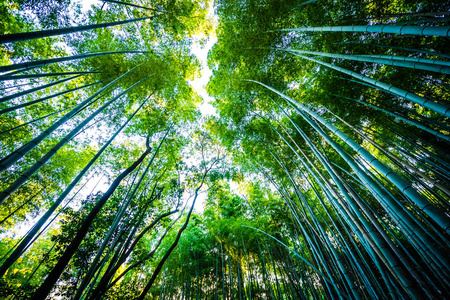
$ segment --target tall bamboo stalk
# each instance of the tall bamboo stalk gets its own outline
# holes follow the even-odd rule
[[[386,33],[404,35],[432,36],[450,37],[450,26],[407,26],[385,25],[357,25],[353,26],[339,26],[309,27],[305,27],[286,29],[281,29],[277,31],[281,31],[312,32],[358,32],[381,33]]]
[[[94,219],[106,202],[114,192],[124,178],[128,175],[139,165],[140,165],[145,158],[150,152],[152,148],[147,148],[141,156],[128,168],[124,171],[116,178],[108,189],[97,202],[93,208],[84,220],[74,239],[73,239],[56,265],[49,274],[41,286],[36,291],[31,300],[45,299],[50,293],[54,285],[62,273],[79,246],[86,235]]]
[[[78,32],[96,29],[99,28],[103,28],[125,24],[133,22],[137,22],[146,20],[150,20],[154,18],[154,16],[146,17],[134,19],[112,22],[97,24],[76,26],[72,27],[46,30],[31,32],[20,33],[12,34],[0,35],[0,44],[12,43],[14,42],[23,41],[40,38],[63,35]]]
[[[25,248],[29,246],[30,241],[47,221],[48,219],[60,205],[65,198],[72,190],[77,184],[85,174],[101,155],[117,136],[128,124],[139,111],[143,106],[149,98],[147,98],[126,121],[111,137],[94,156],[85,167],[81,170],[64,191],[55,201],[53,204],[39,220],[35,224],[26,235],[22,241],[8,258],[2,265],[0,268],[0,279],[5,273],[12,265],[22,254]]]

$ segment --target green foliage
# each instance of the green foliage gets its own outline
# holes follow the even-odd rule
[[[276,0],[250,1],[218,0],[213,5],[219,21],[215,29],[208,13],[210,3],[202,0],[100,1],[85,11],[75,0],[0,1],[0,35],[147,18],[134,22],[0,45],[0,64],[4,66],[54,58],[55,62],[0,74],[0,97],[23,94],[12,99],[0,98],[0,163],[4,170],[0,175],[0,235],[0,298],[37,299],[44,297],[67,299],[404,299],[444,299],[449,286],[448,236],[450,225],[449,133],[448,110],[441,114],[433,106],[450,107],[449,75],[436,70],[448,67],[448,39],[426,34],[447,27],[449,1],[306,1]],[[189,83],[201,74],[201,62],[191,51],[194,43],[205,44],[214,28],[218,41],[208,55],[208,64],[214,73],[206,88],[218,113],[205,118],[198,110],[202,100]],[[43,295],[35,293],[49,282],[60,261],[94,207],[122,174],[126,175],[98,213],[68,264]],[[422,35],[384,33],[372,25],[389,25],[388,29],[413,26],[427,26]],[[144,153],[149,153],[129,175],[125,171]],[[39,88],[84,71],[79,77],[40,89]],[[322,28],[328,26],[350,26],[338,32]],[[364,25],[364,31],[354,31],[354,25]],[[392,86],[382,90],[381,81]],[[363,82],[360,74],[373,80]],[[381,59],[393,61],[384,66]],[[427,100],[424,105],[414,96]],[[202,201],[203,211],[195,205]]]

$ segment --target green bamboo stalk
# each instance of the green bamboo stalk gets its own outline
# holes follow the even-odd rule
[[[125,261],[128,257],[131,252],[145,232],[151,229],[162,219],[177,212],[177,208],[176,210],[170,211],[159,216],[149,225],[148,225],[134,241],[132,246],[130,247],[128,251],[124,253],[117,264],[112,268],[105,273],[95,289],[89,299],[94,299],[101,295],[105,293],[109,288],[108,284],[115,274]],[[85,287],[86,286],[82,285],[78,288],[76,295],[74,299],[79,299]],[[120,276],[120,278],[126,274],[132,268],[127,268]],[[152,257],[155,251],[151,251],[147,258]],[[96,263],[94,260],[92,264],[91,262],[91,266],[94,270]],[[115,278],[111,286],[116,282],[117,282],[118,278]],[[84,278],[88,278],[89,272],[88,272]],[[137,266],[137,263],[132,265],[133,268]],[[143,262],[145,260],[140,260],[139,264]],[[162,239],[159,240],[162,241]],[[86,282],[87,285],[87,279]]]
[[[428,264],[438,273],[442,276],[446,277],[448,266],[447,257],[440,253],[444,249],[441,242],[437,240],[423,223],[417,221],[415,222],[410,222],[410,219],[414,221],[416,217],[407,209],[392,194],[389,189],[382,185],[382,184],[377,176],[381,174],[374,174],[368,171],[362,161],[356,162],[362,170],[369,176],[374,183],[380,186],[384,193],[394,200],[391,204],[398,207],[398,209],[392,209],[391,212],[393,219],[397,220],[399,227],[402,228],[402,233],[419,254],[421,254],[423,260]],[[403,198],[403,197],[400,193],[400,197]]]
[[[96,71],[90,71],[82,72],[72,71],[74,72],[69,72],[49,73],[31,74],[19,75],[15,75],[11,76],[5,75],[0,76],[0,81],[13,80],[27,79],[29,78],[34,79],[32,78],[50,77],[57,76],[78,75],[101,73]]]
[[[50,87],[54,86],[59,84],[76,78],[81,76],[83,75],[77,75],[75,76],[57,81],[44,85],[40,86],[30,89],[20,92],[7,96],[0,98],[0,103],[2,103],[19,97]]]
[[[0,131],[0,135],[5,134],[9,132],[20,128],[36,122],[40,120],[44,119],[48,117],[59,113],[73,108],[77,105],[74,105],[67,108],[59,110],[55,112],[48,114],[44,116],[19,125],[1,132]],[[91,103],[90,103],[78,110],[79,111],[75,113],[75,115],[79,113],[86,107],[93,104],[94,103],[100,99],[102,97],[99,97]],[[0,164],[8,157],[11,155],[11,154],[7,156],[0,160]]]
[[[303,6],[309,4],[320,1],[321,0],[308,0],[306,1],[301,3],[292,8],[291,11]]]
[[[102,72],[94,71],[74,71],[70,72],[66,72],[48,73],[26,74],[8,76],[10,75],[0,75],[0,81],[19,80],[29,79],[32,82],[33,79],[40,78],[55,77],[59,76],[78,75],[88,75],[101,73]]]
[[[402,227],[406,225],[405,230],[409,230],[408,227],[409,227],[415,230],[409,233],[408,238],[420,242],[420,245],[416,243],[418,248],[423,252],[425,248],[429,249],[422,253],[428,253],[432,257],[439,257],[439,260],[436,260],[437,263],[447,265],[446,258],[437,248],[430,248],[429,245],[435,244],[427,235],[423,229],[415,223],[407,213],[395,202],[395,199],[388,195],[386,190],[380,189],[375,185],[370,184],[370,180],[364,172],[360,171],[358,167],[350,160],[346,159],[355,172],[365,183],[366,186],[371,189],[373,194],[379,199],[380,203],[385,204],[387,210],[391,212],[391,214],[395,215],[395,219],[402,224]],[[338,152],[342,152],[339,147],[326,135],[323,135],[328,141]],[[315,124],[307,121],[320,132],[321,130]],[[343,152],[340,156],[347,157],[348,155]],[[394,202],[390,201],[386,202],[384,201],[390,199],[394,200]],[[298,109],[297,109],[300,114],[302,112]],[[418,233],[419,237],[415,234]],[[391,209],[395,207],[398,208]]]
[[[137,191],[148,172],[152,163],[158,152],[168,133],[166,133],[157,149],[150,160],[135,187],[129,196],[124,197],[125,201],[121,206],[115,217],[115,218],[106,235],[95,257],[91,263],[89,269],[83,279],[77,290],[76,295],[72,298],[75,300],[80,299],[84,290],[89,283],[99,262],[101,257],[109,242],[112,236],[116,230],[126,210],[130,204],[134,197]],[[124,261],[131,251],[135,246],[137,242],[142,236],[144,234],[140,234],[133,243],[130,247],[132,249],[124,251],[124,252],[116,265],[118,265],[117,268],[119,268],[121,264],[122,256]],[[160,194],[153,198],[156,187],[156,184],[150,197],[150,203],[161,195]],[[133,236],[136,230],[137,230],[137,226],[135,226],[133,231],[131,231],[130,236]],[[153,223],[146,228],[149,230],[157,223],[153,222]],[[168,215],[176,212],[176,210],[168,214]],[[128,240],[126,244],[128,247],[128,241]],[[142,217],[144,214],[142,211]],[[158,218],[156,222],[160,220]],[[123,248],[126,249],[127,247]]]
[[[55,201],[51,207],[47,211],[36,223],[30,230],[26,235],[22,241],[15,250],[2,265],[0,268],[0,279],[12,265],[20,256],[23,253],[24,249],[30,245],[30,241],[36,234],[54,212],[59,206],[65,198],[72,190],[90,168],[117,136],[128,124],[132,119],[138,112],[146,102],[148,99],[143,102],[127,120],[111,137],[94,156],[85,167],[81,170],[64,191]]]
[[[92,262],[90,267],[77,290],[76,294],[73,299],[75,300],[79,300],[84,290],[91,279],[94,271],[108,243],[116,229],[126,210],[137,191],[152,165],[154,160],[167,136],[170,131],[170,128],[164,136],[161,141],[158,147],[155,151],[148,164],[132,192],[131,195],[124,199],[127,199],[120,209],[116,215],[115,219],[102,243],[101,247],[97,252],[96,256]],[[143,237],[145,233],[149,230],[161,219],[165,217],[178,211],[179,210],[175,210],[164,214],[159,217],[142,231],[136,238],[128,249],[123,253],[121,258],[115,268],[116,271],[122,264],[129,255],[136,245],[139,240]],[[152,196],[149,198],[154,199],[158,198],[158,196],[152,198]]]
[[[243,246],[245,258],[246,258],[247,270],[247,277],[248,277],[250,282],[249,283],[249,289],[248,287],[249,295],[249,300],[252,300],[252,279],[251,272],[250,261],[248,255],[243,238],[242,234],[241,237],[241,241]]]
[[[32,81],[25,83],[21,84],[17,84],[13,86],[9,86],[0,88],[1,91],[5,91],[9,89],[17,89],[18,91],[18,88],[24,86],[33,85],[37,82],[33,82]],[[8,93],[10,92],[9,90]]]
[[[107,107],[109,106],[136,86],[138,85],[148,78],[154,74],[152,74],[142,79],[109,101],[107,102],[79,124],[68,134],[59,142],[31,167],[24,172],[21,177],[20,177],[6,189],[0,193],[0,205],[15,191],[19,188],[35,173],[61,148],[89,122]]]
[[[299,258],[310,267],[326,281],[331,284],[334,285],[331,278],[330,278],[321,272],[308,261],[294,250],[276,238],[269,234],[261,230],[254,227],[242,225],[242,227],[245,227],[253,229],[262,233],[266,235],[280,244],[286,248]],[[346,299],[348,299],[344,292],[336,287],[337,291],[339,292],[340,296]]]
[[[450,176],[447,175],[450,174],[450,165],[441,157],[430,151],[425,147],[421,145],[416,142],[419,138],[412,134],[410,130],[401,132],[396,123],[392,123],[396,126],[387,125],[393,133],[400,136],[411,145],[410,147],[396,143],[389,138],[382,134],[378,132],[372,132],[372,134],[380,137],[387,143],[391,146],[395,148],[405,156],[419,164],[424,168],[426,168],[433,172],[440,177],[445,181],[450,181]],[[447,153],[440,153],[445,157]],[[435,148],[437,153],[440,149]]]
[[[69,112],[62,117],[57,121],[53,123],[50,127],[40,134],[35,138],[21,147],[17,150],[12,153],[7,157],[3,158],[0,162],[0,172],[2,172],[14,164],[20,159],[27,153],[33,149],[43,140],[47,137],[58,128],[65,123],[76,114],[84,107],[90,103],[96,97],[105,91],[116,83],[121,79],[133,71],[136,68],[133,68],[109,83],[105,86],[89,97],[85,100],[78,104]],[[0,201],[0,205],[3,203]]]
[[[194,192],[194,197],[193,202],[186,218],[186,220],[183,225],[178,232],[176,236],[175,240],[166,252],[153,273],[152,276],[147,284],[144,288],[140,296],[135,300],[143,300],[152,286],[157,277],[161,270],[163,265],[174,249],[176,247],[183,232],[187,227],[197,198],[200,190],[204,183],[205,178],[207,174],[211,169],[212,165],[205,171],[203,175],[200,183]]]
[[[331,250],[332,254],[339,266],[339,268],[344,275],[348,284],[353,295],[356,299],[361,298],[358,291],[352,282],[347,271],[347,268],[345,268],[343,263],[340,259],[334,248],[331,244],[327,235],[323,231],[320,225],[316,223],[316,226],[319,230],[323,239],[327,242],[327,248]],[[308,168],[306,164],[282,135],[273,127],[272,127],[280,136],[291,148],[295,152],[302,162],[308,169],[309,173],[308,174],[315,176],[311,169]],[[286,173],[289,177],[293,185],[296,185],[292,177],[286,169],[282,166]],[[316,180],[321,186],[322,190],[327,194],[328,190],[324,187],[320,183],[322,182],[315,177]],[[307,142],[311,145],[308,138],[301,132],[304,139],[307,139]],[[309,213],[312,217],[314,214],[310,209]],[[280,165],[282,164],[279,159],[275,158]],[[320,201],[320,196],[317,192],[316,194]],[[329,200],[332,200],[334,198],[331,196],[329,196]],[[304,201],[306,207],[308,208],[307,202]],[[324,183],[327,183],[327,180],[323,180]],[[340,212],[343,213],[342,209],[340,209]],[[312,219],[316,222],[316,219]],[[323,205],[325,208],[326,209],[325,205]],[[301,198],[301,192],[300,195]]]
[[[366,43],[363,45],[368,46],[377,47],[381,48],[396,49],[404,51],[412,52],[417,53],[423,53],[428,55],[441,57],[450,59],[450,55],[448,55],[432,51],[424,50],[420,49],[410,48],[391,46],[374,44],[366,44]],[[354,41],[349,41],[345,42],[342,43],[346,44],[360,44],[360,42]]]
[[[313,224],[309,223],[308,229],[315,231],[312,240],[309,236],[301,222],[299,222],[300,228],[304,232],[304,236],[307,240],[310,246],[313,250],[313,253],[317,260],[322,262],[321,263],[328,274],[333,274],[332,269],[332,265],[329,266],[329,260],[325,258],[322,248],[316,240],[315,242],[315,236],[320,236],[323,238],[325,238],[320,226],[318,223],[316,218],[313,218],[314,214],[311,209],[309,204],[303,196],[294,180],[291,175],[289,171],[285,168],[284,164],[280,160],[280,158],[276,156],[273,152],[269,150],[272,155],[280,165],[284,171],[288,176],[292,184],[294,191],[298,198],[302,201],[303,205],[302,207],[308,211],[305,215],[310,215],[313,222]],[[330,277],[333,287],[339,295],[339,289],[337,285],[334,281],[335,277]],[[318,230],[313,229],[318,227]],[[344,285],[346,289],[348,288]]]
[[[392,241],[383,229],[377,220],[375,215],[373,211],[351,187],[341,178],[339,179],[345,186],[348,191],[353,197],[358,205],[362,210],[369,220],[374,226],[378,232],[388,244],[389,246],[406,268],[407,270],[420,285],[430,298],[437,297],[434,294],[436,287],[432,281],[428,279],[428,276],[424,273],[417,273],[415,268],[418,264],[417,262],[403,246],[400,246],[403,252],[394,245]],[[429,289],[425,281],[427,281],[433,286]],[[424,281],[422,275],[426,276]],[[403,253],[406,253],[407,258]],[[339,178],[340,175],[336,173]],[[396,236],[390,232],[394,237]]]
[[[381,228],[378,223],[373,217],[371,219],[371,212],[366,209],[362,202],[363,201],[356,202],[352,199],[360,199],[359,196],[350,189],[347,189],[353,197],[347,195],[348,203],[352,206],[350,206],[357,215],[357,220],[361,220],[367,229],[368,232],[374,237],[374,241],[377,242],[377,248],[384,249],[385,256],[391,264],[386,267],[396,270],[390,273],[398,280],[403,282],[406,277],[404,271],[397,264],[397,260],[393,257],[398,257],[402,263],[408,268],[408,274],[412,274],[416,280],[420,283],[426,293],[430,294],[430,290],[426,289],[422,278],[415,271],[411,264],[402,254],[397,251],[397,247],[393,245],[390,239]],[[346,187],[341,186],[346,184],[338,173],[333,172],[332,168],[328,160],[325,161],[327,171],[334,173],[334,178],[335,182],[337,182],[340,187],[341,191],[345,191]],[[413,290],[415,289],[410,287],[406,290],[412,298],[419,297],[420,292]],[[360,213],[358,206],[363,210],[365,217]],[[408,286],[408,282],[404,282],[404,286]],[[369,222],[366,221],[366,216],[371,221]],[[353,222],[358,223],[355,219]],[[343,206],[344,210],[345,206]]]
[[[217,300],[218,300],[218,287],[219,283],[218,270],[218,264],[219,260],[218,258],[219,252],[218,247],[216,244],[217,253],[216,251],[215,264],[215,281],[214,288],[215,294],[214,299]]]
[[[305,27],[286,29],[280,29],[275,31],[279,31],[312,32],[361,32],[382,33],[386,33],[404,35],[432,36],[449,37],[450,35],[450,26],[406,26],[384,25],[356,25],[354,26],[346,26],[312,27]]]
[[[400,18],[404,17],[409,18],[413,17],[434,16],[442,16],[449,15],[450,11],[444,11],[426,12],[420,11],[422,12],[412,12],[402,13],[390,14],[374,16],[369,16],[366,18],[375,19],[384,19],[389,18],[387,19],[396,18]],[[368,20],[365,18],[355,20],[357,21]]]
[[[158,11],[158,10],[142,6],[134,4],[121,1],[111,0],[100,0],[100,1],[113,3],[120,4],[133,7],[140,8],[147,10]]]
[[[0,111],[0,115],[9,112],[22,108],[50,99],[75,91],[80,90],[87,87],[101,83],[101,81],[97,81],[97,82],[89,84],[74,88],[61,92],[48,96],[35,100],[4,109]]]
[[[435,179],[430,178],[427,174],[411,164],[407,160],[403,159],[403,160],[386,149],[381,145],[350,124],[326,108],[323,108],[330,113],[335,117],[345,124],[354,131],[362,138],[368,141],[373,145],[385,155],[392,161],[394,162],[401,168],[412,174],[416,174],[423,179],[419,179],[421,180],[425,179],[427,183],[421,183],[423,186],[428,187],[428,185],[436,186],[438,188],[443,192],[449,196],[450,196],[450,191],[445,185],[441,184]]]
[[[264,258],[264,254],[262,252],[258,239],[257,240],[257,241],[259,252],[261,256],[261,261],[263,272],[263,282],[268,285],[271,297],[271,299],[275,299],[275,298],[270,282],[267,270],[266,265]],[[267,287],[266,288],[267,290]]]
[[[228,264],[228,266],[229,272],[228,272],[230,284],[229,283],[229,288],[230,300],[234,300],[234,288],[233,275],[233,271],[231,263],[231,256],[230,251],[229,249],[227,258]]]
[[[353,101],[372,108],[380,111],[411,125],[412,125],[429,133],[440,139],[450,142],[450,137],[439,132],[435,130],[429,128],[423,125],[412,119],[409,119],[398,114],[370,104],[356,99],[338,95],[334,94],[331,94],[331,95],[345,99],[351,100]]]
[[[23,41],[46,37],[63,35],[72,33],[84,31],[91,30],[99,28],[103,28],[125,24],[133,22],[137,22],[147,20],[151,20],[155,17],[153,16],[149,17],[140,18],[121,21],[112,22],[97,24],[76,26],[72,27],[46,30],[31,32],[20,33],[12,34],[0,35],[0,44],[12,43],[14,42]]]
[[[180,214],[172,223],[166,230],[159,240],[157,244],[154,249],[141,259],[128,267],[109,284],[103,292],[105,292],[113,286],[124,276],[131,270],[153,257],[154,254],[159,247],[162,241],[168,232],[171,227],[176,223],[181,216],[183,214]],[[89,299],[89,300],[93,300],[96,299],[96,292],[94,291]]]
[[[12,216],[18,211],[26,205],[31,203],[31,201],[39,195],[45,188],[42,188],[36,193],[32,196],[27,199],[28,200],[23,201],[23,203],[22,204],[18,206],[5,217],[1,220],[0,221],[0,225],[7,220]],[[2,260],[1,258],[0,262]]]
[[[27,279],[21,286],[22,287],[26,286],[28,283],[32,278],[44,262],[48,259],[49,255],[57,244],[58,244],[58,241],[55,241],[52,246],[46,253],[40,261],[39,263]]]
[[[301,152],[307,161],[308,159],[309,164],[305,163],[292,146],[275,128],[273,128],[287,144],[298,157],[307,168],[308,170],[308,174],[311,174],[319,184],[324,192],[327,194],[329,194],[328,190],[329,191],[334,193],[334,197],[330,195],[327,196],[329,200],[338,199],[340,198],[334,190],[335,189],[328,184],[328,180],[324,178],[322,174],[318,171],[316,167],[303,152],[297,144],[297,147]],[[360,225],[353,217],[353,221],[348,220],[348,216],[352,216],[352,214],[345,210],[345,206],[341,205],[337,202],[331,201],[331,203],[337,204],[339,213],[343,215],[350,227],[353,227],[353,230],[357,235],[360,241],[364,244],[364,239],[362,234],[361,236],[361,232],[366,232],[362,229],[354,228],[355,225]],[[314,145],[311,143],[304,133],[298,126],[295,126],[309,145],[316,152]],[[325,167],[327,166],[323,161],[323,159],[320,153],[315,153]],[[343,190],[341,186],[341,192],[348,198],[349,198],[344,189]],[[364,217],[359,216],[359,220],[365,220]],[[375,247],[380,248],[384,248],[379,244]],[[310,169],[309,165],[315,169],[315,171]],[[334,173],[330,173],[330,169],[328,171],[333,177]],[[322,183],[327,185],[327,187],[323,187]],[[359,265],[357,260],[355,258],[355,263]],[[295,145],[297,143],[291,138]],[[316,177],[318,176],[322,179],[320,180]],[[332,179],[336,182],[336,177]],[[369,233],[374,231],[369,229]],[[365,239],[369,238],[366,235]],[[330,220],[334,223],[333,219]],[[335,224],[334,227],[338,228]],[[339,182],[336,183],[339,185]],[[291,118],[291,122],[293,122]]]
[[[108,189],[98,201],[83,222],[75,237],[66,249],[56,265],[49,274],[48,276],[41,286],[35,292],[31,299],[33,300],[44,299],[48,296],[56,282],[62,273],[89,230],[94,219],[124,178],[134,170],[137,166],[141,164],[145,157],[149,154],[151,149],[147,148],[141,156],[129,167],[120,174],[114,181]]]
[[[225,279],[224,262],[224,258],[223,247],[222,242],[220,242],[221,252],[221,264],[222,282],[222,299],[225,300],[226,300],[225,291]]]
[[[303,58],[317,63],[328,67],[351,76],[368,83],[372,84],[381,90],[389,92],[399,97],[401,97],[413,102],[447,117],[450,117],[450,108],[446,105],[434,102],[430,100],[412,93],[382,82],[346,69],[312,58],[299,54],[293,53],[293,54]]]
[[[449,67],[450,65],[450,61],[448,61],[433,59],[422,58],[410,57],[391,55],[357,55],[359,56],[365,58],[363,57],[376,58],[386,60],[397,61],[406,62],[410,62],[434,65],[437,66],[444,66]]]
[[[390,190],[383,185],[378,177],[382,174],[374,174],[367,169],[365,162],[358,157],[354,157],[357,164],[364,174],[367,174],[369,180],[380,187],[380,191],[386,195],[388,200],[394,200],[388,204],[391,206],[384,208],[387,212],[390,208],[390,212],[392,219],[397,221],[399,228],[402,228],[402,233],[418,253],[422,254],[422,259],[434,269],[441,276],[446,276],[446,271],[448,267],[447,257],[442,254],[443,249],[442,242],[436,239],[432,232],[434,228],[433,226],[431,232],[423,223],[419,221],[415,215],[409,210],[394,196]],[[399,194],[400,197],[409,204],[408,199],[401,194]],[[392,189],[394,187],[391,182],[385,180],[390,186]]]
[[[271,253],[269,246],[268,247],[267,243],[265,244],[268,254],[269,254],[270,262],[271,262],[274,275],[275,279],[277,293],[279,298],[281,298],[281,300],[285,300],[284,299],[280,286],[278,279],[278,277],[274,260]]]
[[[67,61],[76,60],[93,57],[107,55],[119,54],[134,53],[140,54],[145,53],[154,53],[151,51],[125,50],[127,51],[113,51],[94,53],[87,53],[70,56],[55,58],[41,60],[14,64],[5,66],[0,66],[0,72],[6,72],[16,70],[20,70],[20,72],[33,69],[37,67],[46,65],[54,63],[58,63]],[[1,80],[4,75],[6,77],[12,75],[9,73],[1,76],[0,77]]]
[[[450,74],[450,62],[441,61],[435,60],[426,60],[432,62],[424,62],[423,59],[409,59],[408,57],[404,57],[381,55],[372,55],[368,56],[364,55],[351,55],[328,53],[316,51],[308,51],[304,50],[292,49],[274,48],[277,50],[285,51],[290,53],[307,54],[316,55],[324,57],[329,57],[349,60],[366,62],[382,64],[386,65],[403,67],[407,68],[423,70],[435,72],[445,74]]]
[[[375,157],[340,130],[307,107],[273,88],[257,81],[247,80],[248,81],[256,83],[268,89],[277,94],[290,103],[297,106],[302,111],[306,113],[325,126],[347,144],[394,184],[399,190],[419,207],[423,211],[429,216],[441,227],[447,232],[450,233],[450,218],[440,211],[426,199],[414,190],[411,185],[389,168],[376,159]]]

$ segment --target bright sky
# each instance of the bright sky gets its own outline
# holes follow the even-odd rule
[[[207,56],[208,52],[213,46],[217,41],[217,37],[210,37],[208,41],[203,48],[199,43],[195,43],[190,51],[198,58],[201,63],[202,67],[201,73],[201,77],[194,80],[190,82],[191,85],[197,93],[203,98],[203,102],[200,108],[202,115],[208,115],[215,114],[215,109],[209,102],[213,99],[206,93],[205,87],[209,80],[213,72],[208,68],[207,61]]]
[[[194,80],[189,83],[194,89],[203,99],[203,101],[199,108],[203,116],[215,114],[215,108],[209,103],[212,99],[208,94],[205,89],[205,87],[209,80],[213,72],[208,68],[207,61],[207,56],[208,52],[213,46],[217,41],[217,37],[210,37],[208,41],[204,47],[201,46],[200,43],[195,43],[190,51],[198,58],[201,63],[202,67],[201,73],[201,77]],[[201,193],[198,197],[195,204],[194,208],[198,213],[202,213],[204,209],[204,203],[206,199],[206,193]]]
[[[216,110],[210,103],[212,99],[208,94],[205,89],[205,87],[209,80],[212,75],[212,71],[208,68],[207,61],[207,56],[209,51],[217,41],[215,33],[208,38],[208,42],[203,46],[197,41],[194,42],[191,52],[198,58],[201,63],[202,68],[200,77],[190,82],[190,84],[194,89],[203,99],[203,101],[199,108],[203,116],[214,115],[216,114]],[[194,208],[198,213],[202,213],[204,210],[204,204],[207,195],[205,191],[204,193],[200,193],[196,201]],[[213,20],[214,28],[217,28],[218,18],[214,13],[214,5],[213,0],[209,2],[210,8],[207,16]]]

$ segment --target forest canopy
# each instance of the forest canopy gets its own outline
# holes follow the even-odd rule
[[[320,0],[161,0],[87,1],[65,0],[0,0],[0,299],[315,299],[450,299],[450,277],[450,1]],[[205,74],[205,63],[213,73],[204,87],[209,97],[202,97],[193,82]],[[218,40],[204,58],[192,49],[204,48],[214,39]],[[201,107],[209,103],[214,109],[207,114]]]

